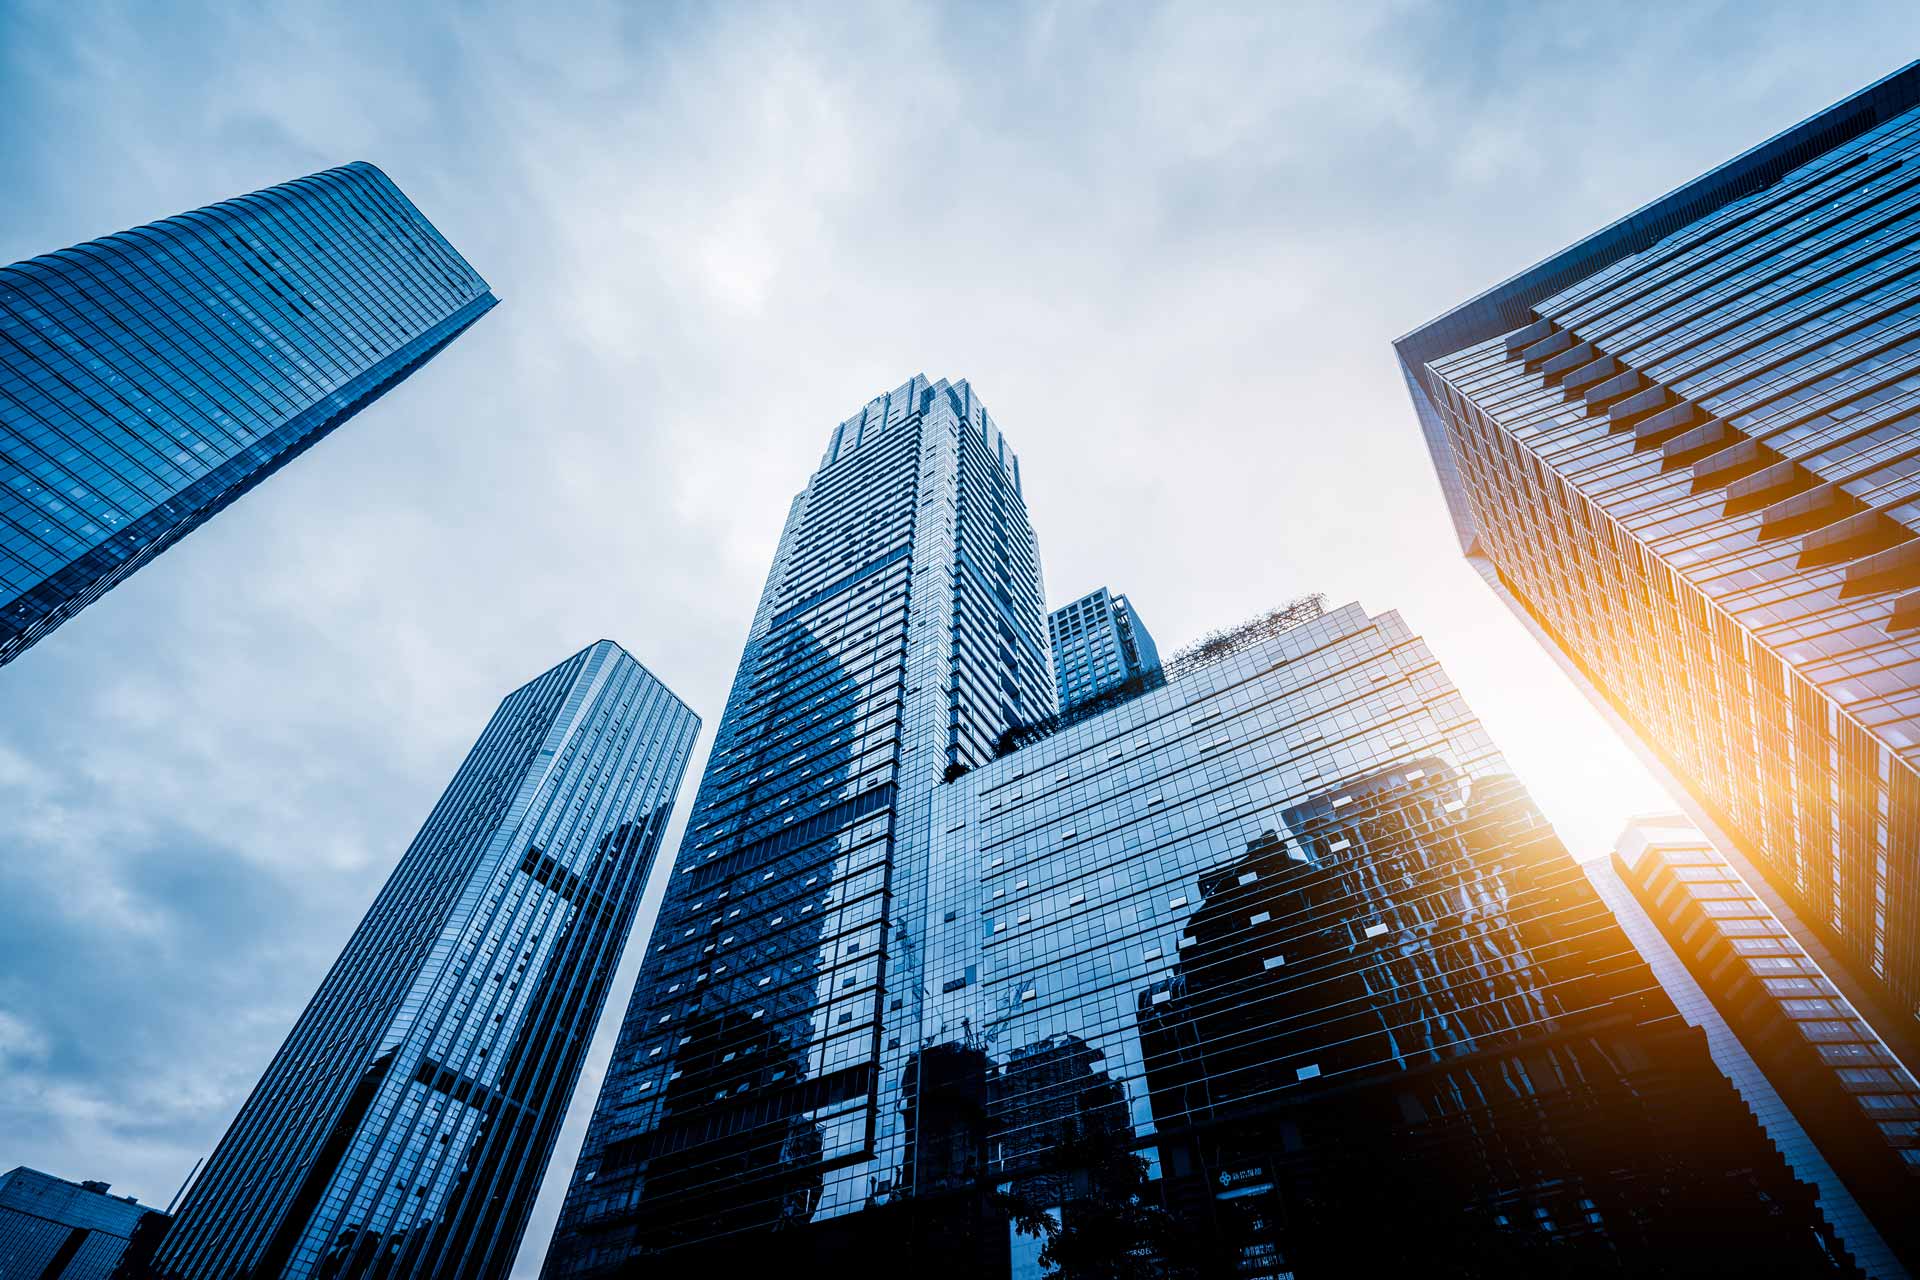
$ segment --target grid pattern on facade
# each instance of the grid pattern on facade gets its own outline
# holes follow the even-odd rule
[[[1804,1187],[1789,1174],[1427,651],[1398,618],[1349,606],[1267,638],[970,773],[936,792],[914,1157],[876,1186],[878,1199],[946,1192],[959,1201],[982,1182],[1067,1224],[1088,1213],[1110,1233],[1115,1202],[1163,1204],[1174,1224],[1148,1234],[1196,1249],[1213,1274],[1334,1274],[1358,1264],[1383,1273],[1471,1257],[1489,1273],[1641,1272],[1672,1265],[1671,1236],[1712,1216],[1746,1238],[1715,1264],[1778,1272],[1771,1248],[1808,1273],[1852,1274]],[[1031,1261],[1032,1248],[1001,1219],[1000,1260]],[[1698,1144],[1676,1153],[1658,1135],[1684,1122]],[[1392,1204],[1393,1240],[1366,1229]]]
[[[1765,873],[1776,889],[1879,1002],[1903,1013],[1920,1008],[1920,872],[1912,853],[1920,844],[1920,571],[1920,202],[1920,109],[1907,103],[1764,185],[1535,303],[1519,327],[1434,358],[1421,373],[1420,402],[1441,426],[1450,467],[1469,507],[1475,547],[1496,580]]]
[[[0,269],[0,663],[6,662],[401,380],[495,304],[487,285],[379,169],[359,162]]]
[[[1731,1081],[1798,1178],[1816,1188],[1821,1213],[1870,1280],[1904,1280],[1908,1273],[1730,1024],[1724,1018],[1608,859],[1595,859],[1582,864],[1586,874],[1686,1020],[1706,1033],[1714,1062]],[[1642,831],[1642,818],[1629,826],[1630,834]]]
[[[0,1175],[0,1275],[47,1280],[108,1280],[127,1255],[131,1241],[151,1211],[133,1200],[109,1195],[105,1183],[76,1184],[23,1166]]]
[[[510,1266],[697,735],[699,719],[619,646],[601,640],[507,696],[194,1184],[165,1243],[161,1263],[181,1277],[501,1276]]]
[[[941,778],[986,760],[1005,725],[1043,713],[1055,700],[1046,655],[1038,546],[1027,520],[1017,459],[968,385],[916,379],[874,400],[835,430],[821,467],[792,505],[731,692],[689,826],[547,1259],[547,1275],[617,1269],[632,1258],[773,1227],[839,1219],[868,1205],[876,1169],[896,1164],[905,1140],[898,1098],[921,996],[917,912],[928,840],[927,798]]]
[[[1139,682],[1162,665],[1155,643],[1125,595],[1113,595],[1104,586],[1049,615],[1048,626],[1060,712],[1066,713],[1130,682]]]
[[[1620,848],[1612,859],[1616,873],[1759,1062],[1908,1271],[1920,1265],[1920,1228],[1911,1210],[1920,1186],[1920,1084],[1730,864],[1701,836]]]

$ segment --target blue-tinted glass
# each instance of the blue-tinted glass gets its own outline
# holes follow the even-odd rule
[[[0,269],[0,663],[5,663],[404,378],[495,304],[487,286],[380,171],[361,162]]]
[[[503,1276],[510,1266],[697,735],[700,720],[620,647],[602,640],[507,696],[194,1185],[164,1243],[162,1265],[181,1277]]]
[[[1417,638],[1396,618],[1305,600],[1176,653],[1161,680],[1113,687],[1057,715],[1042,637],[1038,561],[1013,460],[966,388],[914,380],[838,428],[821,469],[794,503],[544,1270],[554,1277],[906,1270],[943,1275],[1039,1275],[1066,1256],[1082,1274],[1124,1274],[1162,1263],[1202,1275],[1415,1274],[1440,1257],[1520,1274],[1647,1274],[1669,1265],[1672,1239],[1711,1217],[1718,1262],[1846,1276],[1809,1187],[1796,1181]],[[1052,614],[1051,639],[1111,622],[1120,600],[1103,592]]]
[[[1132,690],[1157,677],[1161,666],[1156,644],[1125,595],[1114,595],[1102,588],[1049,616],[1049,628],[1060,709],[1064,713],[1116,692]]]
[[[73,1183],[30,1168],[19,1167],[0,1175],[0,1256],[8,1275],[53,1277],[57,1280],[109,1280],[123,1263],[132,1266],[149,1257],[146,1246],[157,1230],[165,1228],[166,1217],[128,1197],[113,1196],[108,1183]]]

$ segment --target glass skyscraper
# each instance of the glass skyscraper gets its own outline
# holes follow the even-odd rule
[[[1064,713],[1124,686],[1157,678],[1161,663],[1156,644],[1125,595],[1114,595],[1105,586],[1050,614],[1048,622],[1060,710]]]
[[[168,1275],[197,1280],[298,1277],[500,1277],[508,1272],[698,733],[699,718],[619,646],[603,639],[507,696],[195,1182],[163,1244],[158,1260]]]
[[[681,1268],[808,1223],[812,1266],[869,1229],[864,1211],[912,1146],[913,1119],[900,1108],[918,1064],[932,792],[941,780],[987,762],[1006,727],[1050,714],[1054,705],[1037,543],[1027,518],[1018,459],[970,386],[915,377],[835,427],[820,468],[794,499],[546,1264],[547,1275],[576,1276],[671,1250]]]
[[[1920,506],[1920,194],[1907,171],[1920,162],[1920,62],[1856,94],[1406,335],[1396,350],[1464,551],[1588,693],[1625,726],[1715,839],[1897,1051],[1913,1065],[1920,998]]]
[[[1772,1148],[1425,650],[1397,618],[1303,600],[1183,650],[1163,683],[1076,715],[1058,715],[1044,649],[1038,561],[1014,457],[966,387],[915,379],[840,426],[821,468],[794,503],[545,1266],[548,1277],[820,1273],[1038,1276],[1051,1261],[1110,1275],[1152,1256],[1183,1274],[1268,1276],[1484,1270],[1640,1275],[1704,1265],[1763,1275],[1857,1275],[1805,1186]]]
[[[487,285],[380,170],[358,162],[0,269],[0,664],[4,664],[405,378],[496,303]]]

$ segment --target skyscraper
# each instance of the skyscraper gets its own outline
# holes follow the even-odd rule
[[[1153,1254],[1187,1274],[1457,1273],[1502,1261],[1538,1273],[1644,1274],[1705,1263],[1767,1275],[1857,1275],[1802,1185],[1757,1128],[1425,650],[1397,619],[1305,600],[1208,638],[1175,658],[1173,681],[1080,715],[1057,715],[1040,644],[1039,569],[1014,459],[966,387],[915,379],[845,422],[791,513],[545,1267],[549,1277],[808,1273],[1038,1276],[1042,1244],[1103,1274]]]
[[[1920,1082],[1906,1070],[1758,896],[1705,837],[1687,825],[1657,826],[1645,821],[1628,825],[1613,854],[1613,869],[1775,1089],[1908,1274],[1920,1269],[1920,1221],[1913,1211],[1920,1198]]]
[[[809,1224],[815,1266],[839,1242],[862,1238],[875,1182],[899,1166],[913,1127],[900,1109],[903,1076],[916,1070],[932,793],[941,780],[987,762],[1003,729],[1054,709],[1037,543],[1028,522],[1017,457],[969,386],[918,377],[877,398],[834,430],[820,467],[793,502],[547,1261],[547,1275],[576,1276],[669,1249],[680,1268],[729,1259],[777,1229]]]
[[[1160,658],[1153,640],[1125,595],[1114,596],[1104,586],[1051,614],[1048,621],[1060,710],[1064,713],[1129,683],[1154,678],[1160,670]]]
[[[380,170],[358,162],[0,269],[0,664],[4,664],[401,381],[496,304],[488,286]]]
[[[1912,1030],[1920,999],[1920,523],[1914,503],[1920,436],[1920,202],[1905,175],[1920,155],[1920,64],[1916,62],[1399,339],[1396,350],[1464,552],[1584,689],[1630,732],[1707,830],[1910,1066],[1920,1059]]]
[[[1427,650],[1396,614],[1283,609],[1170,658],[1167,684],[1055,729],[935,790],[919,1035],[918,1142],[873,1188],[879,1204],[943,1202],[984,1239],[999,1210],[997,1259],[969,1259],[986,1274],[1042,1275],[1038,1231],[1054,1236],[1052,1261],[1107,1275],[1144,1250],[1183,1275],[1854,1275],[1805,1186],[1772,1147]]]
[[[603,639],[507,695],[194,1184],[158,1258],[169,1274],[196,1280],[254,1277],[498,1277],[509,1269],[698,732],[699,719],[624,650]]]

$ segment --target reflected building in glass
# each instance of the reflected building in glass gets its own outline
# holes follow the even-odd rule
[[[1822,1200],[1838,1202],[1827,1214],[1872,1275],[1907,1275],[1920,1267],[1920,1085],[1752,888],[1702,834],[1679,818],[1666,824],[1644,819],[1628,825],[1612,857],[1612,870],[1765,1077],[1845,1190],[1844,1197],[1822,1188]],[[1867,1218],[1873,1229],[1863,1232],[1847,1220],[1850,1212]],[[1876,1247],[1896,1253],[1899,1263],[1874,1257]],[[1793,1159],[1790,1142],[1776,1135],[1775,1142]]]
[[[886,1224],[868,1212],[905,1163],[930,1162],[960,1183],[972,1177],[966,1153],[927,1133],[968,1131],[965,1111],[925,1115],[914,1103],[925,1079],[978,1078],[965,1059],[920,1055],[932,794],[941,781],[987,762],[1006,727],[1048,715],[1055,706],[1037,542],[1029,524],[1017,456],[968,384],[916,378],[876,398],[833,430],[822,463],[791,507],[648,951],[545,1264],[545,1275],[624,1274],[629,1264],[679,1275],[699,1268],[793,1266],[797,1247],[814,1270],[839,1257],[874,1257]]]
[[[496,304],[488,286],[388,178],[371,164],[357,162],[0,269],[0,664],[4,664],[404,379]]]
[[[916,1109],[950,1117],[937,1164],[906,1162],[874,1185],[875,1200],[1002,1231],[988,1274],[1041,1275],[1040,1242],[1051,1236],[1051,1263],[1104,1275],[1146,1253],[1180,1275],[1321,1276],[1360,1274],[1858,1274],[1804,1184],[1793,1175],[1505,763],[1422,642],[1398,618],[1349,607],[1272,614],[1174,656],[1166,685],[1040,736],[934,792],[919,1058],[944,1062],[937,1097],[923,1072]],[[975,1186],[948,1180],[963,1152]]]
[[[1920,1008],[1920,454],[1920,195],[1908,173],[1920,159],[1920,63],[1912,64],[1402,337],[1395,346],[1463,551],[1577,681],[1634,738],[1702,826],[1898,1054],[1919,1064],[1913,1016]]]
[[[1060,711],[1065,713],[1121,688],[1135,688],[1160,677],[1161,660],[1155,643],[1126,596],[1113,594],[1103,587],[1050,614],[1048,622]]]
[[[507,696],[190,1190],[158,1258],[167,1275],[198,1280],[256,1277],[500,1277],[509,1270],[698,733],[699,719],[621,647],[603,639]]]

